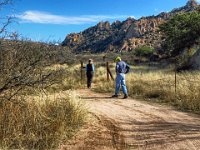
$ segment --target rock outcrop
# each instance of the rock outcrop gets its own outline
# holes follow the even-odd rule
[[[130,17],[126,20],[122,22],[116,21],[111,24],[107,21],[98,23],[97,25],[87,29],[82,32],[69,34],[65,39],[62,44],[63,46],[67,46],[77,52],[88,51],[94,52],[115,51],[130,51],[138,47],[143,45],[147,45],[159,49],[161,41],[161,36],[158,30],[158,26],[164,22],[171,17],[178,13],[194,11],[199,7],[198,3],[194,0],[189,0],[185,6],[180,8],[175,9],[168,13],[163,12],[156,16],[143,17],[138,20],[136,20]]]
[[[200,70],[200,49],[198,49],[196,53],[190,58],[189,63],[188,63],[191,69]]]

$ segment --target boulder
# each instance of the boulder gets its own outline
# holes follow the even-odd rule
[[[190,58],[189,62],[189,66],[191,66],[191,69],[198,70],[200,70],[200,49],[198,49],[194,55]]]

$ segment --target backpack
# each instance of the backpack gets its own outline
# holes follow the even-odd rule
[[[92,65],[93,64],[87,64],[87,72],[89,72],[94,71]]]

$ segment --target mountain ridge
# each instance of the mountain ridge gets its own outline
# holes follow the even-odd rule
[[[81,52],[85,51],[94,52],[118,51],[129,51],[133,50],[138,47],[145,45],[152,47],[159,50],[161,46],[161,35],[158,31],[158,26],[163,23],[171,17],[179,13],[186,12],[190,12],[195,10],[200,7],[198,3],[194,0],[189,0],[185,6],[178,8],[176,8],[169,12],[170,13],[163,12],[155,16],[151,16],[143,17],[137,20],[130,17],[123,21],[119,21],[117,20],[111,24],[111,23],[107,21],[103,22],[99,22],[98,24],[87,29],[79,33],[72,33],[66,36],[65,40],[64,40],[61,45],[70,47],[73,51],[77,52]]]

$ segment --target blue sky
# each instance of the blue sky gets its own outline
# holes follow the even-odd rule
[[[178,7],[183,6],[187,3],[187,0],[128,0],[18,0],[10,7],[6,8],[0,11],[3,13],[10,13],[16,16],[17,23],[13,23],[10,27],[9,30],[17,32],[24,37],[28,37],[35,41],[63,41],[67,34],[74,32],[79,32],[87,28],[96,24],[100,21],[105,21],[107,20],[111,22],[115,20],[124,20],[130,16],[137,19],[143,16],[156,15],[161,12],[165,11],[166,12]],[[14,9],[9,11],[11,7]]]

